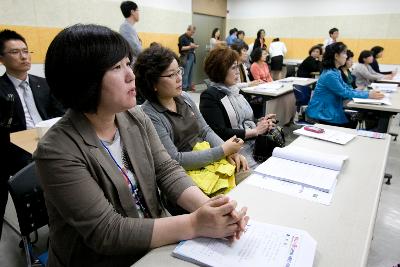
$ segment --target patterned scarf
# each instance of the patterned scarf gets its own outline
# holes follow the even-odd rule
[[[252,129],[256,127],[256,125],[254,122],[254,116],[253,111],[250,105],[247,101],[242,94],[239,93],[240,89],[235,85],[228,87],[224,84],[220,83],[215,83],[211,81],[207,83],[212,87],[226,94],[235,111],[239,129]]]

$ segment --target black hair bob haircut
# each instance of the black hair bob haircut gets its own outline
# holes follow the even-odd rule
[[[158,102],[157,95],[155,90],[155,86],[158,82],[162,74],[170,65],[174,59],[179,63],[179,58],[173,51],[167,48],[160,45],[158,46],[153,46],[146,49],[140,53],[134,65],[134,73],[136,77],[136,87],[140,95],[146,99],[153,102]]]
[[[69,108],[79,112],[88,113],[96,113],[101,95],[101,85],[104,74],[114,65],[125,57],[132,59],[132,52],[130,47],[126,40],[118,33],[106,27],[92,24],[77,24],[70,27],[63,29],[53,40],[48,48],[45,60],[45,75],[51,91],[57,99],[65,108]]]
[[[336,54],[340,54],[345,51],[347,51],[347,46],[342,42],[336,42],[329,45],[325,48],[325,52],[323,55],[322,64],[322,68],[323,70],[328,69],[332,69],[336,68],[335,61],[335,56]]]
[[[373,53],[371,51],[367,50],[363,50],[360,54],[358,60],[358,62],[364,64],[364,59],[369,58],[367,57],[373,56]]]
[[[377,55],[383,51],[384,51],[384,48],[380,46],[375,46],[371,48],[371,52],[372,52],[374,58],[376,58]]]

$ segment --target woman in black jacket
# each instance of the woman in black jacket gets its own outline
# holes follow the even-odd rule
[[[300,65],[298,69],[297,74],[298,77],[311,78],[313,77],[312,73],[317,72],[319,73],[321,70],[321,62],[322,50],[321,46],[317,45],[314,45],[309,51],[309,55]]]

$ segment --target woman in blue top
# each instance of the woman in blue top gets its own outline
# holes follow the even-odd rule
[[[306,111],[307,116],[312,119],[316,120],[320,123],[346,127],[353,127],[356,125],[351,125],[343,110],[343,101],[347,99],[356,98],[366,98],[381,99],[384,95],[378,91],[356,91],[344,82],[338,68],[346,63],[347,55],[347,48],[345,44],[341,42],[336,42],[326,47],[322,62],[322,73],[318,81],[311,100]]]

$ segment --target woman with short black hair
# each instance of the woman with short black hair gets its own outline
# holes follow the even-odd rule
[[[356,86],[359,88],[364,88],[368,86],[373,82],[383,79],[392,79],[394,76],[394,74],[386,74],[388,75],[381,74],[373,70],[370,64],[373,62],[373,55],[371,51],[367,50],[363,50],[360,54],[358,60],[359,64],[358,64],[354,67],[353,74],[356,78]]]
[[[366,98],[381,99],[384,95],[381,93],[373,90],[369,92],[367,91],[357,91],[347,85],[343,80],[340,73],[339,68],[345,64],[347,57],[347,48],[345,44],[341,42],[337,42],[327,46],[322,60],[323,70],[315,88],[313,96],[309,103],[305,114],[310,118],[324,124],[355,128],[356,127],[356,123],[349,121],[344,112],[343,107],[343,101],[347,99],[351,99],[355,97],[360,98]]]
[[[297,72],[297,77],[312,78],[314,73],[320,73],[322,65],[321,58],[322,60],[322,47],[319,45],[315,45],[310,48],[309,53],[308,51],[309,55],[299,66]]]
[[[388,71],[384,72],[380,71],[379,63],[378,63],[377,59],[382,57],[383,55],[384,48],[380,46],[375,46],[371,48],[373,59],[372,63],[370,63],[370,65],[374,71],[378,73],[387,75],[388,74],[396,73],[396,71],[392,72],[393,71]]]
[[[356,88],[355,82],[355,78],[353,74],[351,73],[350,68],[351,68],[353,64],[353,60],[354,54],[351,50],[347,50],[347,57],[346,62],[342,67],[341,65],[340,70],[342,78],[349,87]]]
[[[266,60],[268,53],[265,49],[257,48],[252,51],[252,53],[251,57],[253,62],[250,68],[250,71],[255,81],[256,80],[260,80],[264,82],[272,82],[273,80],[270,73],[269,68],[266,62]]]
[[[246,222],[245,209],[238,213],[235,209],[235,204],[224,197],[208,198],[193,183],[176,161],[172,160],[162,145],[150,120],[140,108],[135,108],[135,77],[131,68],[131,51],[128,43],[121,35],[103,26],[78,24],[62,30],[51,43],[48,49],[45,62],[45,72],[50,88],[59,101],[69,110],[64,117],[53,126],[39,142],[34,158],[44,192],[49,219],[50,238],[48,266],[130,266],[152,248],[199,236],[218,237],[237,237],[243,229]],[[161,203],[159,193],[163,193],[168,199],[192,213],[168,218]]]

